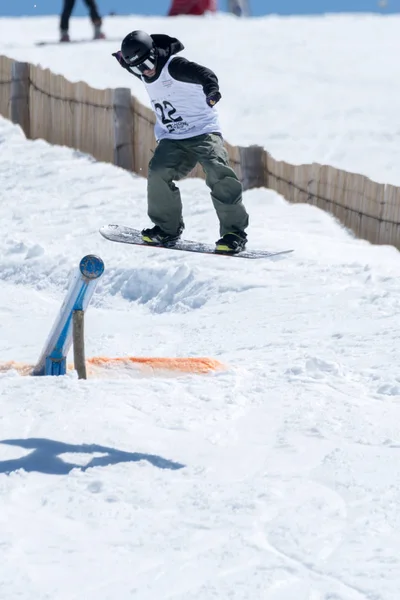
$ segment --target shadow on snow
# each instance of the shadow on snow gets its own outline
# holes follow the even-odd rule
[[[9,473],[21,469],[27,472],[37,472],[54,475],[65,475],[76,469],[83,471],[96,467],[103,467],[128,462],[146,461],[155,467],[162,469],[178,470],[186,466],[156,455],[122,451],[117,449],[93,444],[70,444],[42,438],[29,438],[27,439],[18,439],[0,440],[0,443],[32,450],[27,456],[15,459],[0,461],[0,473]],[[59,455],[66,453],[83,453],[87,454],[102,453],[101,457],[93,457],[86,465],[82,465],[64,461]]]

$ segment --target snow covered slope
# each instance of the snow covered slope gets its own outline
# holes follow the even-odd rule
[[[2,600],[132,600],[397,600],[400,583],[400,483],[399,450],[400,395],[398,321],[400,259],[394,247],[375,247],[356,239],[324,212],[306,205],[291,205],[269,190],[254,190],[244,195],[251,218],[249,237],[253,247],[295,248],[295,254],[280,262],[251,262],[110,244],[97,233],[101,223],[124,221],[135,226],[146,225],[146,181],[67,148],[54,148],[42,141],[26,141],[18,128],[0,118],[0,361],[34,363],[64,296],[69,274],[86,252],[101,255],[107,268],[86,316],[87,356],[211,356],[226,365],[226,370],[207,375],[153,373],[130,370],[100,371],[84,382],[71,373],[62,378],[24,378],[15,370],[0,372],[0,596]],[[282,70],[269,55],[251,53],[254,60],[270,60],[270,75],[245,87],[240,83],[245,63],[235,71],[228,65],[228,45],[218,38],[199,36],[189,20],[178,20],[174,26],[198,60],[215,58],[227,91],[220,110],[231,142],[272,142],[269,126],[259,123],[257,104],[273,97],[301,107],[301,98],[281,94]],[[320,85],[310,74],[306,114],[310,132],[297,138],[294,126],[307,128],[288,106],[272,119],[273,125],[287,131],[280,151],[320,159],[337,131],[341,141],[343,167],[352,170],[357,159],[367,174],[379,153],[383,179],[390,175],[391,150],[379,145],[366,111],[359,114],[360,136],[353,147],[345,125],[340,132],[331,109],[315,102]],[[39,62],[74,79],[84,78],[93,85],[127,85],[125,76],[107,57],[112,45],[98,46],[96,63],[92,46],[37,49],[32,41],[55,34],[55,20],[20,21],[26,33],[7,48],[8,55]],[[205,183],[188,179],[181,184],[188,235],[213,242],[218,235],[216,219]],[[380,111],[382,129],[398,109],[392,84],[382,71],[380,85],[368,109]],[[353,32],[354,52],[371,52],[356,39],[358,28],[375,27],[387,41],[394,21],[385,21],[355,20],[342,22]],[[173,32],[171,21],[134,19],[121,25]],[[286,91],[304,79],[287,56]],[[237,38],[239,23],[220,18],[221,33],[231,27],[230,40]],[[1,21],[3,46],[11,43],[13,22]],[[304,21],[303,39],[309,42],[316,20]],[[358,83],[349,76],[356,98],[364,98],[361,74]],[[244,31],[258,31],[262,21],[244,24]],[[385,98],[388,115],[376,100]],[[321,143],[312,147],[318,127]],[[354,109],[347,106],[343,124]],[[284,61],[276,44],[276,61]]]

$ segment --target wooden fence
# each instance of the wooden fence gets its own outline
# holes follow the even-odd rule
[[[97,90],[82,82],[72,83],[46,69],[0,56],[0,114],[20,125],[28,139],[41,138],[53,144],[68,146],[89,154],[98,160],[112,163],[146,177],[148,172],[148,162],[155,147],[153,112],[134,98],[128,88]],[[277,161],[260,146],[236,147],[225,142],[231,163],[246,190],[257,187],[265,187],[277,192],[290,202],[312,204],[332,214],[359,237],[375,244],[390,244],[400,249],[400,188],[375,182],[364,176],[316,163],[295,166],[282,161]],[[199,164],[188,176],[203,177],[203,172]]]

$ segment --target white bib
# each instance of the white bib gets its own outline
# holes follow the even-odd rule
[[[142,80],[147,90],[154,111],[156,115],[155,136],[158,142],[163,138],[178,139],[183,139],[205,134],[221,132],[217,111],[207,105],[205,95],[201,85],[177,81],[169,74],[168,65],[175,57],[171,57],[166,64],[155,82],[149,83]]]

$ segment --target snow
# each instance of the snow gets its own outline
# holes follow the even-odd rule
[[[62,378],[24,378],[16,368],[0,371],[0,597],[4,600],[132,600],[180,599],[185,600],[397,600],[400,581],[400,496],[399,437],[400,397],[398,319],[400,261],[398,250],[357,240],[327,213],[307,205],[291,205],[270,190],[258,189],[244,193],[251,220],[248,234],[252,247],[279,249],[294,247],[295,253],[281,261],[248,261],[131,247],[107,242],[97,232],[108,221],[146,226],[146,180],[73,150],[25,139],[19,128],[0,117],[0,223],[0,360],[34,365],[64,297],[70,273],[86,253],[100,254],[107,268],[89,307],[85,321],[87,357],[211,357],[226,367],[206,375],[128,368],[98,369],[84,382],[72,371]],[[216,68],[225,97],[219,108],[227,139],[235,144],[262,143],[275,157],[293,161],[317,160],[364,173],[383,182],[396,183],[398,111],[396,106],[398,17],[342,17],[240,21],[220,15],[214,20],[131,18],[106,22],[109,36],[139,27],[180,35],[194,58]],[[0,53],[47,66],[75,81],[81,79],[100,87],[130,86],[143,101],[143,91],[108,56],[116,44],[37,48],[33,41],[56,36],[57,19],[1,19]],[[213,242],[218,235],[216,218],[203,180],[182,181],[187,236]],[[87,19],[72,21],[77,36],[88,31]],[[259,123],[260,106],[265,106],[266,120]],[[246,48],[236,55],[240,35]],[[267,31],[261,42],[255,34]]]

